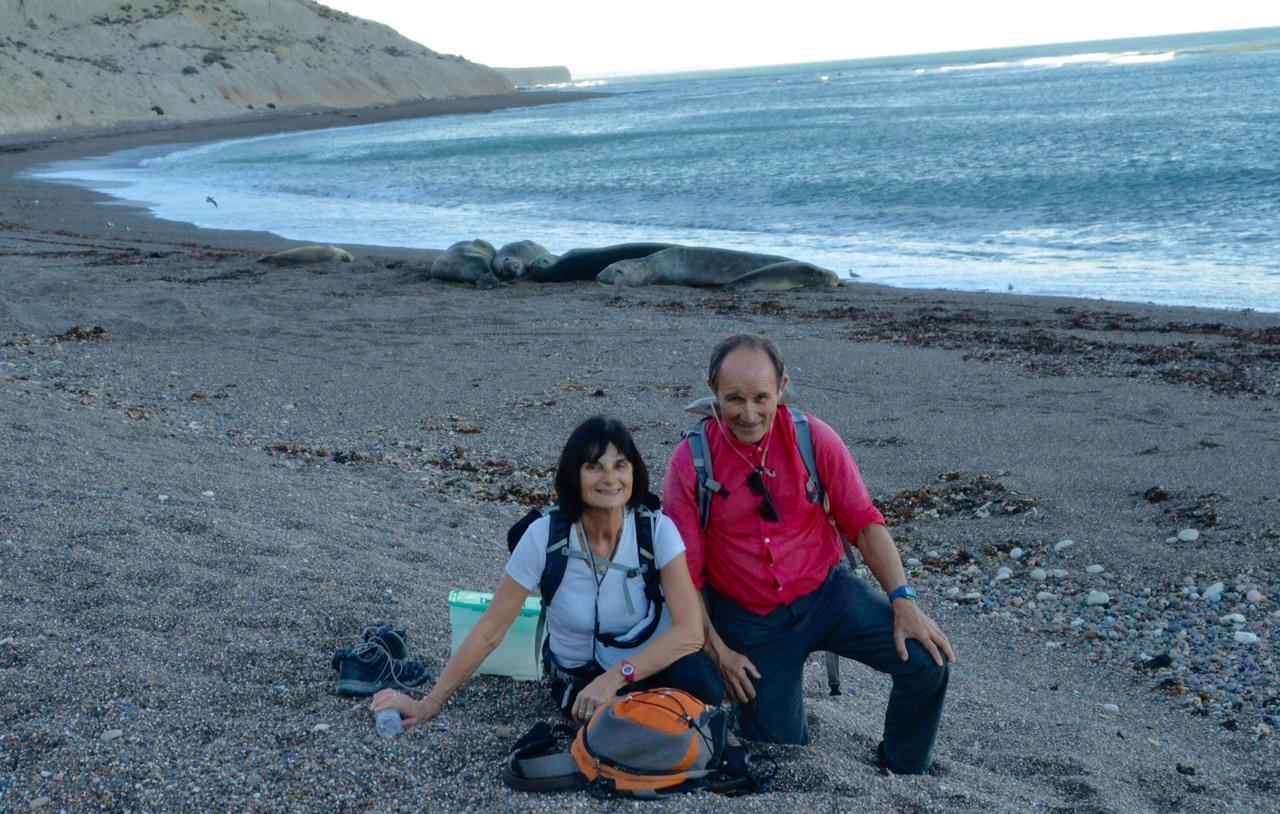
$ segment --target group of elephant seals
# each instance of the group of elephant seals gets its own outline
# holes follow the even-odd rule
[[[289,267],[331,262],[352,262],[354,259],[352,255],[344,250],[331,245],[311,245],[290,249],[258,258],[258,262],[278,267]]]
[[[497,252],[492,244],[480,239],[456,242],[434,260],[429,273],[431,279],[457,282],[472,283],[478,288],[484,289],[497,287],[499,283],[493,271],[493,263]]]
[[[638,258],[618,261],[603,269],[597,278],[600,283],[625,286],[664,285],[678,285],[696,287],[718,287],[757,269],[779,263],[790,262],[785,257],[713,248],[677,246]]]
[[[627,243],[598,248],[576,249],[568,251],[546,269],[532,271],[531,276],[535,281],[547,283],[597,279],[598,275],[611,264],[620,261],[644,257],[666,249],[673,248],[675,244],[661,243]]]
[[[506,244],[497,251],[491,265],[492,271],[499,280],[512,280],[531,275],[538,275],[556,263],[559,257],[536,242],[529,240],[523,240]]]

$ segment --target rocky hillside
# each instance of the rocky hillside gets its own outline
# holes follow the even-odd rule
[[[484,95],[511,91],[513,85],[497,72],[457,56],[438,54],[382,25],[333,10],[309,0],[0,0],[0,134],[75,126],[151,120],[181,121],[242,115],[249,111],[320,106],[350,108],[408,100]]]

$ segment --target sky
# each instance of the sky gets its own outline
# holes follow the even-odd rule
[[[841,0],[648,0],[642,3],[612,3],[599,0],[541,0],[534,2],[471,0],[426,3],[415,0],[322,0],[325,5],[390,25],[404,35],[442,53],[460,54],[471,60],[497,67],[568,65],[575,79],[635,74],[820,61],[1245,28],[1280,26],[1280,0],[936,0],[875,0],[863,4]]]

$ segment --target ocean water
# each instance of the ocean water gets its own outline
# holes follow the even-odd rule
[[[262,229],[300,240],[440,248],[476,236],[496,243],[533,238],[554,251],[629,241],[668,241],[783,254],[891,285],[1047,294],[1280,311],[1280,33],[1274,29],[610,80],[603,98],[543,107],[423,119],[121,154],[43,168],[40,177],[71,180],[150,207],[157,216],[219,229]]]

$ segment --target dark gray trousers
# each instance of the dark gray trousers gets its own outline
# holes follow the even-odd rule
[[[949,675],[949,666],[938,667],[921,643],[908,640],[909,660],[901,661],[893,641],[893,613],[886,596],[839,565],[818,589],[766,615],[756,614],[712,591],[709,611],[717,631],[727,645],[749,657],[762,676],[754,681],[757,698],[737,710],[742,737],[765,742],[807,744],[809,733],[802,700],[803,667],[810,653],[828,650],[893,676],[893,685],[885,718],[882,743],[883,755],[892,769],[909,773],[926,772],[932,764],[934,746]]]

